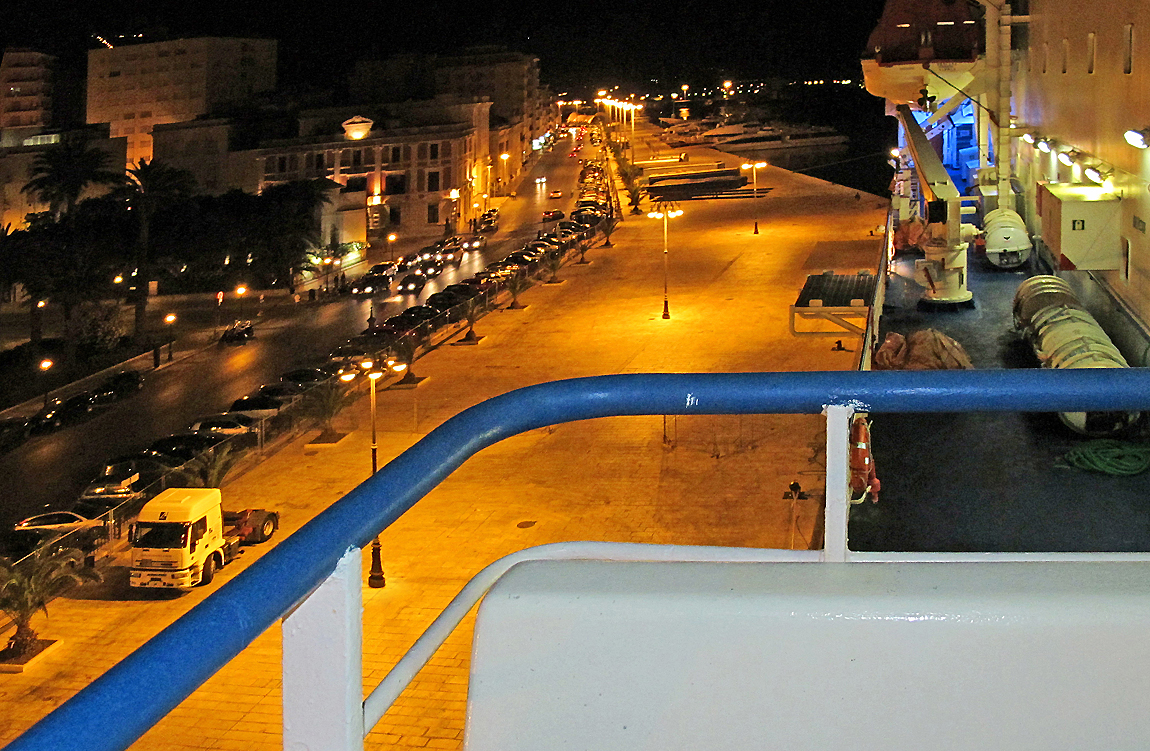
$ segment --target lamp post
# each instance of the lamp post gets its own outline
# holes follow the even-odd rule
[[[390,261],[394,261],[394,244],[397,239],[397,235],[395,233],[391,233],[387,235],[388,259]]]
[[[664,291],[664,298],[662,319],[670,319],[668,289],[668,219],[681,216],[684,212],[670,203],[660,203],[656,211],[648,213],[648,218],[662,219],[663,223]]]
[[[757,188],[757,169],[767,167],[767,162],[760,161],[755,163],[745,163],[741,165],[743,169],[751,169],[753,176],[753,193],[754,215],[755,217],[753,234],[759,234],[758,217]]]
[[[174,336],[172,332],[173,330],[173,325],[177,319],[177,317],[174,313],[170,313],[165,316],[164,321],[168,329],[168,353],[167,362],[173,362],[173,350]]]
[[[43,400],[45,409],[47,408],[49,401],[49,395],[50,391],[48,379],[48,371],[53,367],[54,363],[51,359],[45,358],[39,362],[39,367],[40,371],[43,375],[44,385],[44,396]]]
[[[240,285],[235,290],[238,300],[237,319],[242,320],[243,318],[243,298],[247,291],[246,286]]]
[[[504,194],[508,193],[507,184],[509,181],[507,162],[510,157],[510,153],[504,152],[499,157],[503,166],[502,169],[502,178],[504,185]]]
[[[449,197],[452,201],[452,208],[450,216],[450,230],[449,235],[452,235],[456,234],[456,226],[458,215],[458,202],[461,194],[457,188],[452,188],[449,193]]]

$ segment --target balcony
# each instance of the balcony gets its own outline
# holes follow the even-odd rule
[[[1025,412],[1145,410],[1150,407],[1150,371],[1132,369],[1101,371],[994,371],[628,375],[578,379],[529,387],[486,401],[450,419],[14,742],[9,748],[124,749],[277,620],[283,622],[284,748],[361,748],[364,735],[478,600],[465,746],[470,749],[532,749],[567,744],[585,748],[754,747],[822,748],[847,743],[866,748],[1113,745],[1150,735],[1140,703],[1150,662],[1142,637],[1150,617],[1150,554],[947,554],[855,553],[848,546],[851,425],[856,412]],[[360,550],[470,457],[504,438],[561,423],[616,415],[824,414],[827,426],[825,544],[816,551],[574,542],[520,551],[491,565],[466,587],[364,702]]]

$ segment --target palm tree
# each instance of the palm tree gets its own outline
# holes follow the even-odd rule
[[[27,244],[27,232],[15,230],[9,225],[0,225],[0,301],[8,297],[20,279],[20,270]]]
[[[461,341],[470,344],[478,343],[481,338],[474,333],[474,325],[486,307],[486,295],[482,294],[472,297],[464,302],[464,314],[468,324],[468,330]]]
[[[543,270],[550,275],[545,284],[556,284],[560,282],[557,278],[557,273],[563,267],[564,258],[562,254],[557,253],[553,255],[548,254],[543,261]]]
[[[309,255],[323,243],[320,236],[322,207],[331,201],[325,180],[289,182],[267,188],[259,197],[262,207],[263,222],[257,235],[260,251],[257,255],[256,264],[264,269],[271,279],[289,280],[292,274],[308,267],[310,263]]]
[[[526,307],[519,303],[519,295],[521,294],[532,286],[531,279],[525,275],[516,274],[508,279],[507,284],[507,288],[512,296],[512,302],[507,308],[517,310]]]
[[[615,217],[611,216],[605,219],[601,224],[600,227],[605,237],[605,241],[602,247],[613,247],[611,240],[611,235],[619,222]],[[581,253],[581,262],[583,262]]]
[[[397,383],[406,385],[418,383],[420,379],[413,374],[413,365],[420,343],[414,334],[408,334],[399,339],[392,347],[398,360],[406,366],[403,378]]]
[[[335,417],[354,399],[354,395],[346,388],[344,383],[336,378],[319,384],[306,391],[300,406],[303,414],[317,421],[322,427],[321,436],[332,436],[335,432],[333,425]]]
[[[92,185],[119,185],[125,180],[122,173],[107,169],[109,156],[106,152],[90,146],[85,137],[68,137],[37,155],[31,166],[31,179],[23,186],[22,191],[49,205],[52,216],[57,220],[72,210],[85,190]]]
[[[218,445],[212,450],[199,455],[181,466],[175,473],[178,478],[194,487],[217,488],[221,487],[225,477],[246,454],[244,449],[231,442],[227,442]]]
[[[163,163],[140,159],[135,166],[128,169],[126,180],[118,192],[134,213],[137,224],[137,238],[135,260],[138,281],[135,298],[134,334],[138,342],[142,340],[145,332],[148,295],[150,240],[151,226],[156,212],[163,207],[187,198],[195,191],[195,179],[189,171],[171,167]]]
[[[49,551],[42,549],[18,562],[0,556],[0,611],[6,614],[16,625],[16,631],[5,650],[8,657],[20,657],[34,650],[38,639],[36,631],[31,627],[31,620],[38,611],[47,612],[47,603],[73,586],[88,581],[100,581],[101,577],[95,569],[84,567],[82,551],[72,548],[59,548]]]

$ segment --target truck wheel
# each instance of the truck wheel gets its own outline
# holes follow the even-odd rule
[[[273,536],[275,529],[275,521],[273,517],[269,516],[264,519],[264,520],[260,528],[259,538],[259,542],[264,542],[268,540]]]
[[[214,577],[216,562],[214,556],[209,556],[203,564],[200,583],[202,585],[206,585],[210,584]]]

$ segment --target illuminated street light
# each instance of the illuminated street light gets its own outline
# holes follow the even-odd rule
[[[668,220],[682,215],[683,211],[674,207],[674,204],[662,203],[656,208],[662,209],[648,213],[648,218],[663,219],[664,261],[664,301],[662,319],[670,319],[668,289]]]
[[[376,382],[384,374],[375,361],[368,359],[361,362],[360,366],[366,373],[369,380],[371,434],[371,457],[372,475],[376,473],[378,468],[377,447],[377,401]],[[381,544],[377,534],[372,541],[371,566],[368,579],[369,588],[382,588],[386,585],[385,575],[382,567]]]
[[[174,337],[172,333],[173,325],[177,319],[176,313],[169,313],[163,318],[164,322],[168,329],[168,362],[173,362],[173,349]]]
[[[767,166],[766,162],[761,161],[754,163],[745,163],[741,165],[742,169],[752,169],[753,177],[753,200],[755,215],[754,230],[753,234],[759,234],[758,218],[757,187],[757,170]]]
[[[241,320],[243,319],[243,299],[248,290],[246,286],[242,285],[236,287],[235,292],[239,301],[238,303],[237,318]]]
[[[397,235],[394,233],[389,233],[386,238],[387,242],[388,252],[388,257],[389,261],[394,260],[394,244],[397,239]]]
[[[44,395],[43,399],[44,407],[47,408],[49,403],[49,395],[50,391],[47,373],[53,367],[54,363],[51,359],[46,358],[39,361],[39,369],[43,375],[44,385]]]

